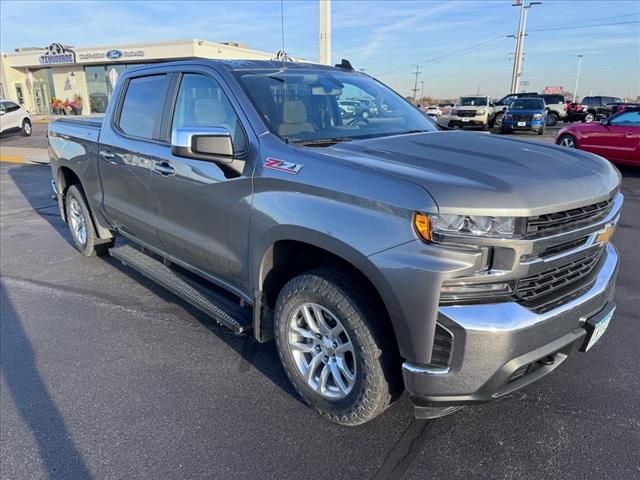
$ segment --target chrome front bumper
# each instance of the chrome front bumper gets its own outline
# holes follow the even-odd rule
[[[584,325],[588,319],[604,311],[614,308],[613,300],[618,262],[617,252],[612,245],[607,245],[594,282],[586,292],[558,307],[543,313],[538,313],[514,302],[439,307],[438,322],[452,333],[454,340],[450,367],[446,369],[435,369],[407,362],[403,363],[403,374],[406,388],[417,406],[438,407],[484,402],[518,389],[549,373],[581,346],[586,336]],[[527,365],[535,365],[532,373],[513,380],[514,374]]]

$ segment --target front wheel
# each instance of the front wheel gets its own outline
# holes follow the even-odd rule
[[[559,116],[555,113],[550,113],[547,117],[546,122],[546,126],[554,126],[557,124],[559,120]]]
[[[396,349],[391,340],[393,336],[383,330],[384,319],[366,295],[339,270],[327,269],[318,269],[294,278],[287,283],[279,295],[275,311],[274,333],[281,362],[289,379],[303,400],[318,413],[339,424],[351,426],[362,424],[374,418],[388,407],[399,390],[398,382],[401,377]]]
[[[501,127],[503,122],[503,117],[504,113],[497,113],[494,119],[494,126],[499,127]]]
[[[575,139],[572,135],[566,134],[559,139],[559,140],[558,144],[565,147],[570,148],[576,148],[576,143]]]
[[[31,136],[32,132],[32,126],[31,122],[27,119],[26,119],[24,120],[23,121],[21,130],[23,136]]]
[[[584,118],[584,122],[589,123],[593,122],[595,119],[595,115],[592,113],[587,113]]]

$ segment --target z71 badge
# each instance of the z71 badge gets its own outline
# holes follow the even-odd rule
[[[292,174],[298,174],[303,167],[303,164],[288,162],[272,158],[267,158],[263,164],[264,168],[267,168]]]

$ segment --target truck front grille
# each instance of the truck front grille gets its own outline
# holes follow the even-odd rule
[[[588,277],[591,273],[601,257],[603,250],[597,252],[568,264],[551,269],[532,275],[520,279],[517,284],[515,295],[519,300],[529,303],[536,302],[553,293],[553,298],[564,297],[569,292],[560,292],[567,287],[573,287],[580,288],[583,286],[580,281]]]
[[[577,226],[582,223],[591,223],[606,215],[611,209],[613,202],[613,198],[586,206],[554,213],[540,215],[528,218],[526,232],[527,236],[531,236],[563,227],[573,226]]]
[[[472,110],[457,110],[457,116],[460,117],[470,118],[476,116],[476,111]]]

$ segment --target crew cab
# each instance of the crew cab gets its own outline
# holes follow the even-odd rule
[[[544,133],[548,110],[542,97],[535,97],[525,98],[527,97],[514,100],[506,111],[505,111],[501,127],[501,133],[510,133],[514,131],[533,131],[540,135]]]
[[[573,125],[561,129],[556,137],[556,144],[566,147],[576,148],[594,153],[602,156],[617,164],[632,166],[640,166],[640,108],[630,107],[608,118],[596,122]]]
[[[284,371],[301,398],[318,413],[342,425],[360,425],[379,415],[406,389],[420,418],[436,418],[466,406],[497,399],[549,374],[575,352],[589,350],[605,332],[615,311],[614,289],[619,256],[609,240],[619,220],[623,199],[618,171],[606,160],[586,152],[466,131],[439,131],[425,115],[382,83],[354,69],[345,61],[336,67],[284,61],[222,61],[198,59],[127,69],[120,77],[103,119],[60,119],[49,124],[48,135],[54,191],[73,243],[83,255],[109,254],[189,302],[232,331],[264,342],[274,339]],[[375,99],[378,117],[344,119],[339,104],[345,96]]]
[[[494,126],[501,127],[504,113],[509,107],[514,100],[521,98],[539,97],[543,99],[547,107],[546,126],[555,126],[559,120],[566,120],[568,113],[568,105],[563,95],[559,94],[539,94],[535,92],[520,92],[507,95],[496,102],[495,103]]]

